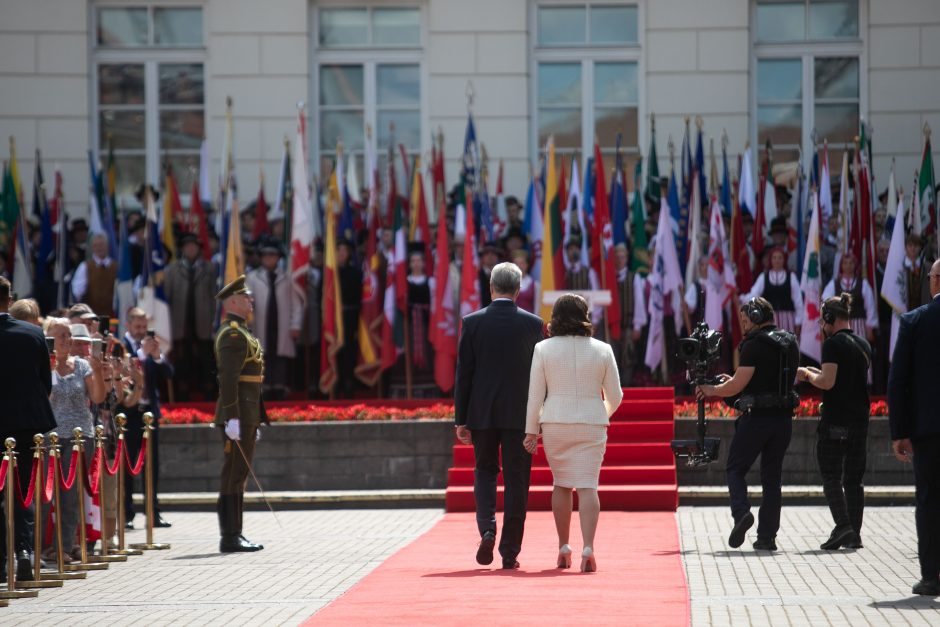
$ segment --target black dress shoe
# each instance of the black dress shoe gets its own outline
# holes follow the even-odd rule
[[[520,563],[514,558],[510,559],[503,559],[502,564],[502,569],[509,570],[514,570],[520,568]]]
[[[248,541],[242,536],[233,536],[230,535],[221,537],[219,549],[220,553],[247,552],[253,552],[263,550],[263,545],[252,543]]]
[[[168,528],[172,526],[169,522],[163,519],[162,515],[158,514],[154,517],[153,526],[155,528]]]
[[[746,532],[754,525],[754,517],[751,512],[747,512],[740,518],[736,521],[728,540],[729,547],[738,548],[743,544]]]
[[[759,537],[752,545],[755,550],[770,551],[776,551],[777,549],[774,538],[761,538]]]
[[[856,532],[849,526],[836,526],[830,534],[830,538],[819,546],[823,550],[832,551],[837,550],[856,538]]]
[[[476,560],[479,565],[490,565],[493,561],[493,551],[495,544],[495,533],[492,531],[486,531],[483,535],[476,554]]]
[[[857,532],[854,537],[843,545],[844,548],[849,549],[860,549],[864,548],[860,535]]]
[[[935,597],[940,596],[940,579],[936,579],[930,580],[922,579],[913,586],[912,591],[913,594]]]
[[[32,581],[34,577],[32,555],[30,552],[23,550],[17,552],[16,559],[16,581]]]

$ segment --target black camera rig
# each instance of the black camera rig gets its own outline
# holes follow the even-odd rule
[[[689,337],[678,339],[677,356],[686,363],[688,381],[693,387],[705,384],[714,384],[719,382],[708,375],[709,368],[718,359],[721,339],[721,333],[710,328],[703,322],[697,325]],[[698,399],[697,439],[672,440],[671,445],[672,450],[677,459],[685,459],[688,467],[697,467],[718,460],[720,438],[707,437],[707,422],[705,418],[705,408],[704,399]]]

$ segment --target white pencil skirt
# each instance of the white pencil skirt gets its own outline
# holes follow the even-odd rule
[[[575,423],[541,423],[544,450],[553,474],[553,484],[559,487],[570,488],[597,489],[600,469],[606,448],[607,436],[607,425]]]

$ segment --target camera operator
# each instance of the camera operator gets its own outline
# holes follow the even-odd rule
[[[799,348],[794,334],[775,328],[773,307],[766,299],[756,296],[740,307],[739,318],[745,336],[739,346],[740,357],[739,366],[733,377],[725,374],[719,376],[720,385],[699,385],[696,390],[697,397],[734,397],[733,406],[742,412],[736,423],[735,435],[730,446],[726,470],[734,526],[728,541],[731,547],[736,548],[742,545],[747,531],[754,523],[748,498],[745,476],[760,454],[761,460],[762,505],[759,512],[758,539],[752,546],[757,550],[776,550],[775,538],[780,522],[782,463],[791,438],[793,409],[798,405],[798,398],[793,390],[793,383],[799,360]]]
[[[826,299],[821,306],[821,329],[826,338],[822,345],[821,369],[803,367],[798,369],[797,378],[823,390],[821,417],[817,433],[816,453],[822,479],[823,490],[835,524],[829,539],[820,546],[824,550],[836,550],[843,546],[850,548],[861,548],[860,532],[864,505],[864,491],[862,480],[865,471],[867,450],[867,432],[870,410],[867,381],[873,351],[867,341],[852,332],[850,322],[851,294],[844,292],[839,296]]]

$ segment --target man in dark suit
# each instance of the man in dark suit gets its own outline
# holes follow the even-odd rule
[[[0,277],[0,355],[5,356],[0,361],[0,397],[3,407],[0,417],[0,443],[9,437],[16,438],[15,449],[20,466],[19,476],[23,495],[28,492],[32,459],[33,435],[53,430],[56,425],[49,399],[52,387],[50,356],[40,327],[12,318],[7,312],[11,302],[11,285],[7,279]],[[6,581],[5,555],[8,549],[15,551],[17,560],[16,579],[21,580],[33,580],[31,550],[34,538],[34,517],[31,509],[21,507],[17,501],[13,511],[15,548],[6,547],[6,533],[0,534],[0,554],[3,566],[0,581]],[[1,528],[6,529],[4,517],[0,517]]]
[[[458,439],[465,444],[473,443],[475,455],[474,493],[478,528],[482,539],[476,557],[478,564],[487,565],[492,562],[496,535],[497,476],[500,470],[500,449],[503,466],[504,496],[503,527],[499,547],[504,569],[518,569],[517,555],[521,551],[532,458],[523,448],[530,369],[535,344],[544,338],[542,318],[518,308],[514,302],[519,292],[522,275],[518,267],[510,263],[502,263],[494,267],[490,275],[491,305],[464,317],[459,345],[455,390],[455,420]]]
[[[896,345],[889,373],[888,390],[889,415],[893,452],[899,460],[913,463],[916,499],[915,517],[918,539],[918,552],[921,570],[921,580],[912,587],[915,595],[940,596],[940,416],[935,405],[940,398],[935,390],[940,377],[940,343],[940,260],[933,263],[929,273],[931,302],[901,316]]]

